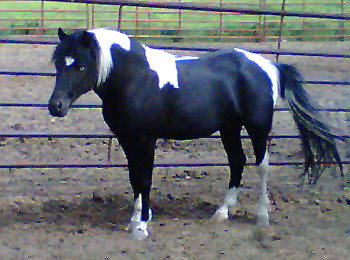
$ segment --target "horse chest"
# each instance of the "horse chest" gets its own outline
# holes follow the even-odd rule
[[[132,104],[124,104],[120,103],[120,104],[109,105],[103,104],[103,116],[105,121],[111,130],[114,134],[121,133],[138,133],[142,132],[147,133],[147,132],[151,133],[155,131],[160,128],[161,124],[160,120],[161,116],[157,111],[157,109],[152,109],[142,108]]]

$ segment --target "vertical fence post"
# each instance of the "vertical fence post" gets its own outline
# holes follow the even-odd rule
[[[41,15],[40,30],[40,34],[43,35],[44,35],[45,31],[45,14],[44,12],[45,6],[44,2],[46,1],[42,0],[41,1]]]
[[[260,14],[259,17],[259,26],[258,30],[259,36],[258,34],[259,40],[260,42],[264,42],[266,37],[266,16]],[[266,10],[266,0],[259,0],[259,10],[262,11]]]
[[[139,8],[137,5],[135,8],[135,35],[138,36],[139,32]]]
[[[95,4],[92,4],[91,9],[91,27],[94,28],[95,28]]]
[[[89,4],[86,4],[86,29],[89,30],[90,29],[89,26],[90,25],[89,20],[90,20],[89,13]]]
[[[178,11],[178,30],[177,34],[179,37],[182,32],[182,11],[180,8]],[[178,1],[180,4],[182,0],[178,0]]]
[[[280,19],[278,40],[277,45],[277,49],[280,50],[281,48],[282,37],[283,31],[284,17],[286,16],[282,15],[281,15]],[[282,12],[285,11],[286,0],[283,0],[282,2],[282,6],[281,10]],[[280,61],[279,60],[279,54],[276,54],[276,62]]]
[[[306,31],[306,19],[304,16],[302,19],[302,26],[301,39],[304,40]],[[307,0],[302,0],[302,12],[305,12],[306,10],[306,3],[305,1]]]
[[[117,28],[120,32],[121,29],[122,21],[122,11],[123,5],[120,5],[118,11],[118,23]]]
[[[219,14],[219,35],[221,39],[223,35],[223,14],[221,11]],[[223,6],[223,0],[220,0],[219,4],[222,9]]]
[[[341,20],[339,26],[341,36],[339,38],[340,41],[344,41],[345,29],[345,24],[344,20]],[[345,10],[344,6],[345,2],[344,0],[340,0],[340,11],[342,16],[345,14]]]
[[[111,162],[111,158],[113,143],[113,137],[110,137],[108,141],[107,157],[107,161],[110,162]]]

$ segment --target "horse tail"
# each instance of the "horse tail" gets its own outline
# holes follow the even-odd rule
[[[280,95],[282,98],[287,100],[297,127],[300,133],[302,150],[303,150],[305,157],[305,169],[303,175],[308,174],[308,178],[309,184],[315,184],[322,174],[330,161],[335,161],[339,167],[342,178],[343,176],[343,168],[340,156],[337,149],[335,141],[337,139],[343,140],[343,138],[330,132],[330,126],[326,124],[318,111],[318,106],[312,103],[309,96],[302,86],[304,80],[296,68],[290,65],[282,64],[276,64],[280,74]]]

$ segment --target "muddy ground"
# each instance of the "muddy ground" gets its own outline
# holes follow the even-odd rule
[[[330,168],[315,187],[302,187],[298,177],[302,170],[300,166],[275,166],[270,169],[269,191],[271,202],[271,226],[258,228],[254,214],[257,197],[257,177],[254,166],[245,168],[242,190],[239,196],[239,204],[233,211],[229,221],[220,224],[211,223],[209,219],[222,200],[228,181],[228,167],[199,167],[155,168],[152,192],[152,206],[154,217],[150,226],[150,237],[145,241],[130,241],[126,229],[132,210],[132,195],[126,168],[94,169],[0,169],[0,259],[239,259],[349,259],[350,247],[350,168],[345,166],[346,178],[332,177],[339,174],[335,168]],[[107,149],[108,139],[0,138],[0,164],[26,163],[107,162]],[[66,118],[52,120],[45,108],[30,108],[0,107],[0,133],[109,133],[98,109],[72,109]],[[226,162],[226,157],[219,140],[210,138],[184,142],[159,140],[155,163],[184,162],[194,163],[211,162]],[[2,76],[0,78],[0,102],[46,103],[54,84],[54,78],[22,76]],[[0,45],[0,70],[53,71],[50,61],[52,46]],[[280,61],[296,65],[308,80],[329,80],[350,81],[350,60],[338,58],[295,57],[283,56]],[[350,88],[342,86],[311,86],[306,86],[309,93],[322,105],[329,108],[341,107],[350,109]],[[272,139],[271,161],[302,161],[298,139]],[[283,47],[288,50],[296,50],[335,53],[349,53],[350,42],[314,43],[284,42]],[[295,128],[287,112],[276,112],[273,130],[274,134],[296,134]],[[350,134],[350,113],[328,113],[327,116],[340,134]],[[125,164],[125,158],[115,139],[113,146],[112,162]],[[342,159],[350,160],[349,144],[339,143]],[[252,49],[269,49],[277,44],[239,44]],[[79,103],[99,103],[97,97],[91,93],[83,98]],[[249,162],[253,161],[250,143],[245,140],[245,147]]]

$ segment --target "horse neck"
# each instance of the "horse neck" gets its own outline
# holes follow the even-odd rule
[[[113,61],[114,65],[106,81],[99,86],[95,87],[94,91],[104,102],[110,100],[115,100],[125,96],[126,93],[130,94],[131,91],[137,92],[136,88],[141,87],[141,85],[136,83],[142,75],[145,75],[149,73],[149,67],[146,59],[143,53],[138,51],[132,50],[129,52],[121,51],[120,49],[112,50]]]

